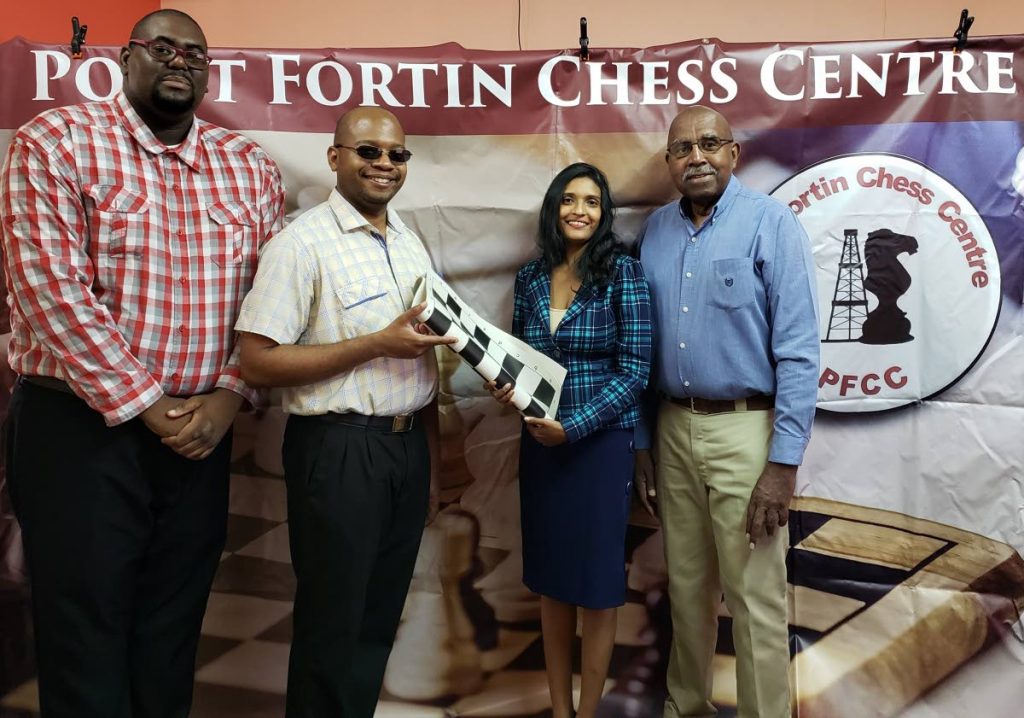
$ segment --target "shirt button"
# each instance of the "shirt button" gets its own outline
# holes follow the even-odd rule
[[[178,278],[180,279],[178,280],[181,285],[185,285],[186,283],[186,277],[183,276]]]
[[[181,378],[179,373],[176,372],[171,375],[171,378],[176,381],[180,379]]]
[[[685,275],[688,278],[692,278],[692,272],[687,271]]]
[[[681,349],[685,349],[686,347],[686,346],[685,342],[681,342],[679,345],[679,346]]]
[[[688,387],[690,386],[690,382],[688,381],[684,381],[683,383],[684,387]]]
[[[687,306],[683,306],[682,309],[683,312],[686,313],[688,312],[688,308]]]
[[[697,241],[696,237],[691,237],[690,240],[691,243],[695,243]]]
[[[184,334],[186,330],[185,326],[184,325],[180,325],[178,328],[178,332],[182,334]]]

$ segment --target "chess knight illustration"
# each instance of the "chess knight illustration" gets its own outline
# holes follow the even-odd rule
[[[861,343],[881,345],[896,344],[912,341],[914,337],[910,334],[911,322],[896,301],[906,293],[912,281],[910,274],[900,261],[899,256],[905,253],[912,255],[918,251],[918,243],[915,237],[896,233],[886,228],[870,231],[864,244],[864,255],[868,273],[864,281],[864,288],[876,296],[879,304],[867,316],[862,325]]]

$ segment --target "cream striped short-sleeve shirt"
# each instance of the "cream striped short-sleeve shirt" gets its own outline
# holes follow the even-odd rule
[[[420,239],[389,209],[387,236],[383,243],[372,226],[334,189],[328,200],[301,215],[267,243],[262,251],[254,284],[244,302],[235,329],[264,336],[280,344],[319,345],[339,342],[381,330],[411,306],[415,281],[431,269],[431,261]],[[326,381],[283,389],[283,408],[288,414],[308,415],[351,412],[385,417],[419,410],[433,398],[437,387],[437,368],[431,352],[416,359],[377,358]]]

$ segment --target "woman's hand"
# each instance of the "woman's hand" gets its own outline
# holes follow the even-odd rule
[[[513,395],[514,387],[512,383],[507,383],[504,387],[498,388],[494,380],[482,384],[485,389],[490,392],[493,397],[501,404],[506,405],[511,402]]]
[[[544,418],[525,417],[524,421],[531,436],[540,444],[547,447],[553,447],[567,442],[567,436],[561,423],[557,421]]]

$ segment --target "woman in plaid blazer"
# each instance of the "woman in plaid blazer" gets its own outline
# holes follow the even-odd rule
[[[604,173],[589,164],[575,163],[557,174],[547,191],[540,210],[539,257],[519,269],[514,292],[513,334],[567,368],[556,420],[525,418],[520,454],[520,481],[524,583],[540,596],[544,652],[554,718],[570,718],[574,713],[572,698],[572,652],[578,609],[582,611],[582,681],[578,716],[591,718],[600,699],[614,642],[616,610],[625,600],[624,540],[631,495],[633,460],[631,449],[632,429],[639,417],[639,398],[648,381],[651,353],[650,297],[640,263],[626,255],[613,232],[614,205]],[[512,386],[497,387],[487,386],[502,403],[509,402]]]

